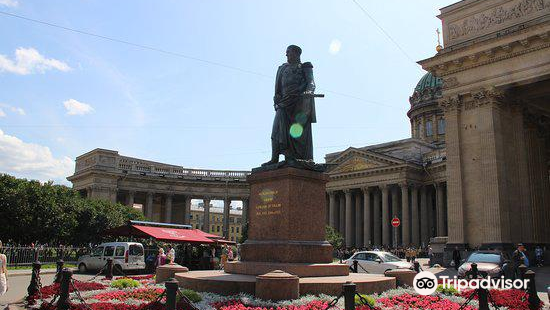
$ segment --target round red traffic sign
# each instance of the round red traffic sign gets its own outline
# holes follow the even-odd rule
[[[391,223],[393,227],[397,227],[400,226],[400,222],[399,218],[395,217],[394,217],[391,222]]]

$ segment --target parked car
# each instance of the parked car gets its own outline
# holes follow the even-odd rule
[[[358,273],[365,273],[382,274],[386,271],[394,269],[414,269],[414,265],[412,263],[408,262],[402,260],[396,256],[388,252],[378,251],[363,251],[354,253],[349,259],[344,262],[349,265],[347,266],[352,266],[355,259],[358,263]]]
[[[486,250],[484,251],[476,251],[470,254],[466,260],[458,269],[458,277],[462,278],[466,277],[466,273],[470,271],[472,262],[477,264],[477,268],[481,275],[485,277],[488,276],[493,277],[508,276],[510,271],[508,266],[510,261],[508,254],[500,251]]]
[[[140,270],[145,268],[144,249],[142,243],[128,242],[111,242],[109,243],[103,243],[93,249],[92,250],[90,255],[86,255],[79,257],[77,265],[80,273],[84,273],[90,270],[96,271],[101,269],[106,265],[108,258],[113,258],[113,268],[114,272],[121,270]]]

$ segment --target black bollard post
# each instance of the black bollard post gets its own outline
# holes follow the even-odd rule
[[[353,264],[354,273],[358,273],[358,262],[359,261],[355,260],[354,259]]]
[[[61,283],[62,276],[62,272],[64,265],[64,261],[61,259],[56,262],[56,275],[54,279],[54,283]]]
[[[345,302],[345,310],[355,310],[355,302],[356,288],[356,284],[352,282],[346,282],[343,286],[343,290]]]
[[[419,262],[415,260],[414,263],[414,269],[418,274],[420,271],[420,266]]]
[[[488,293],[487,289],[479,288],[478,289],[478,296],[479,306],[479,310],[489,310],[488,297]]]
[[[108,279],[112,279],[113,277],[113,262],[112,258],[108,258],[107,260],[107,264],[105,272],[105,277]]]
[[[536,273],[531,270],[525,272],[524,276],[526,280],[528,280],[527,284],[527,288],[529,295],[528,299],[529,305],[529,309],[534,310],[539,309],[539,306],[541,301],[538,296],[537,293],[535,278],[535,274]]]
[[[479,275],[477,265],[476,263],[473,263],[471,264],[470,275],[472,279],[477,279],[478,277],[478,273]]]
[[[60,310],[68,310],[70,307],[70,303],[69,290],[72,278],[72,271],[66,268],[65,267],[62,271],[62,279],[60,285],[60,287],[59,300],[57,304],[57,308]]]
[[[37,261],[32,264],[32,268],[31,281],[27,289],[28,297],[29,304],[34,304],[34,299],[31,299],[31,297],[36,296],[39,292],[41,283],[40,282],[40,275],[41,263]]]
[[[527,270],[527,266],[526,266],[523,264],[522,264],[518,266],[519,274],[519,279],[523,280],[525,279],[525,275]]]
[[[172,278],[165,282],[166,294],[166,310],[175,310],[176,308],[176,298],[178,287],[178,281]]]

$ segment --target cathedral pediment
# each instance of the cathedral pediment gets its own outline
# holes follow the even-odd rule
[[[366,151],[353,148],[350,148],[340,154],[340,155],[329,162],[333,167],[330,172],[331,174],[336,173],[345,173],[380,168],[395,165],[404,164],[402,160],[370,151]]]

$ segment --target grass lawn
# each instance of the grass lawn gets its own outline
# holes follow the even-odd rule
[[[7,269],[10,270],[19,270],[32,269],[32,265],[28,265],[30,266],[8,266]],[[43,264],[41,267],[41,269],[54,269],[56,268],[56,264]],[[64,264],[64,267],[69,268],[73,268],[77,266],[73,264],[72,264]]]

